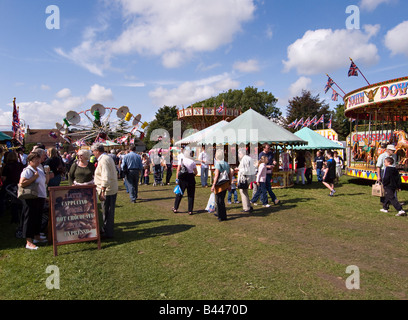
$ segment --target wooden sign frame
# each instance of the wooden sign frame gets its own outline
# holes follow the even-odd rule
[[[52,231],[53,247],[54,256],[57,256],[57,246],[89,241],[97,241],[99,251],[101,248],[101,242],[100,237],[96,185],[87,185],[85,186],[74,186],[52,187],[48,187],[49,193]]]

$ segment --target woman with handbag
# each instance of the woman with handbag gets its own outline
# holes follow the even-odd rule
[[[40,154],[36,152],[32,152],[27,158],[28,165],[22,172],[20,177],[19,186],[24,189],[31,189],[31,199],[26,198],[25,200],[28,208],[24,214],[23,235],[26,239],[26,248],[30,250],[37,250],[38,248],[35,244],[46,240],[46,238],[41,236],[40,237],[42,215],[45,203],[46,195],[46,185],[48,182],[50,174],[49,169],[45,171],[41,164],[41,160],[42,158]]]
[[[253,207],[250,204],[250,200],[248,192],[249,186],[255,179],[255,172],[256,170],[251,157],[246,154],[246,149],[242,148],[238,150],[238,156],[240,163],[238,167],[238,188],[240,192],[244,212],[249,212],[253,211]]]
[[[225,203],[225,198],[227,190],[230,190],[231,186],[232,176],[232,171],[228,163],[224,161],[224,150],[218,149],[215,156],[216,161],[213,184],[212,183],[211,191],[215,193],[216,209],[216,215],[219,221],[223,221],[227,220],[226,208]]]
[[[196,184],[195,177],[198,173],[194,159],[194,151],[185,151],[184,155],[178,164],[176,176],[177,178],[176,182],[180,186],[181,192],[176,194],[174,206],[172,209],[174,213],[178,213],[178,209],[182,198],[185,191],[187,188],[188,200],[188,214],[191,215],[193,214],[194,201],[195,195],[195,190]]]

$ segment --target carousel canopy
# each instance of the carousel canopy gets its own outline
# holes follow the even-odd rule
[[[344,146],[337,143],[333,141],[306,127],[303,128],[294,134],[304,140],[308,142],[308,146],[297,146],[292,149],[296,150],[313,150],[318,149],[322,150],[341,149],[345,149]]]
[[[223,119],[222,121],[218,122],[215,124],[191,135],[181,140],[176,142],[175,145],[181,145],[185,144],[194,143],[202,140],[205,139],[206,135],[211,135],[212,131],[222,127],[229,123]]]
[[[203,144],[237,144],[260,143],[266,143],[284,145],[306,145],[307,142],[271,121],[264,116],[251,109],[250,109],[231,122],[220,128],[213,130],[201,140],[196,142]]]
[[[12,137],[11,137],[6,134],[2,132],[0,132],[0,141],[11,141],[12,139]]]

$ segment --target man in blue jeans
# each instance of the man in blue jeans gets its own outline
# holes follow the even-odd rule
[[[322,170],[325,159],[322,155],[322,153],[321,151],[317,151],[316,156],[314,161],[316,172],[318,182],[322,182],[323,180],[323,174]]]
[[[136,203],[136,199],[138,198],[138,191],[139,175],[143,168],[141,157],[136,153],[136,146],[132,145],[128,154],[124,156],[121,166],[122,171],[125,172],[125,177],[128,189],[131,202]]]
[[[271,198],[272,202],[276,205],[280,203],[276,196],[272,190],[271,182],[272,178],[272,172],[274,167],[277,163],[274,158],[274,154],[269,144],[265,143],[263,146],[263,150],[259,155],[258,161],[262,156],[266,156],[268,159],[268,161],[266,165],[267,170],[265,186],[268,193]]]

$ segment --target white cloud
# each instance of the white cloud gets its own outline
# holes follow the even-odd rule
[[[116,39],[104,40],[97,40],[100,33],[96,28],[92,28],[92,32],[87,32],[82,43],[68,52],[58,47],[55,51],[62,56],[69,59],[87,69],[94,74],[102,75],[105,70],[111,68],[111,58],[120,55],[128,55],[136,53],[143,56],[156,56],[161,57],[164,66],[170,68],[176,67],[189,60],[195,53],[212,51],[232,42],[235,35],[241,31],[242,24],[252,19],[254,15],[255,7],[254,0],[205,0],[180,0],[176,1],[160,0],[153,1],[149,0],[116,0],[123,10],[123,16],[125,29]]]
[[[358,30],[349,30],[343,29],[339,30],[323,29],[312,31],[307,31],[302,38],[297,40],[288,47],[288,61],[283,61],[285,73],[295,68],[299,74],[309,75],[329,72],[340,68],[344,68],[349,62],[349,57],[363,65],[373,65],[379,61],[378,50],[376,46],[370,42],[370,38],[379,30],[379,26],[365,26],[364,31]]]
[[[46,91],[51,89],[50,86],[42,84],[41,86],[41,90],[42,90]]]
[[[380,4],[385,3],[390,3],[393,1],[391,0],[361,0],[361,4],[360,5],[362,9],[367,9],[365,10],[371,11],[375,10]]]
[[[62,99],[67,98],[71,96],[71,90],[67,88],[63,88],[65,89],[60,90],[56,95],[57,98],[61,98]]]
[[[308,90],[311,83],[312,83],[312,79],[311,78],[303,77],[304,76],[301,77],[289,87],[289,93],[291,97],[297,96],[301,94],[302,92],[302,90]]]
[[[167,105],[171,106],[176,105],[182,105],[187,106],[191,104],[217,95],[223,91],[231,89],[235,89],[239,87],[240,83],[232,78],[228,73],[195,81],[188,81],[181,84],[177,87],[172,89],[167,89],[161,86],[150,92],[149,95],[153,100],[156,105],[160,106]]]
[[[406,40],[406,36],[408,32],[408,21],[404,21],[394,28],[388,31],[385,37],[385,45],[392,53],[392,55],[403,54],[407,55],[408,57],[408,43]]]
[[[109,101],[113,99],[113,94],[111,89],[107,89],[102,86],[96,84],[92,86],[90,91],[87,96],[88,99],[91,100],[99,102]]]
[[[254,59],[250,59],[250,60],[244,62],[240,61],[234,63],[233,69],[241,72],[248,73],[252,73],[257,72],[260,70],[259,63],[258,61]]]

